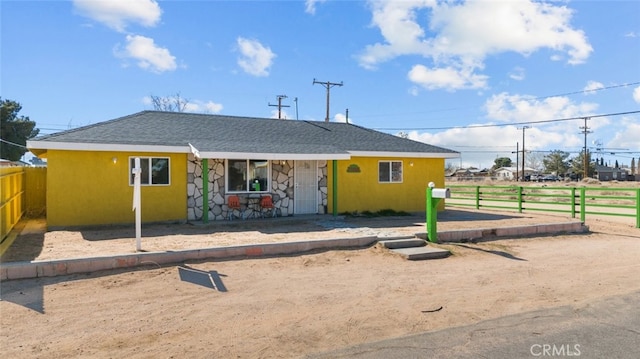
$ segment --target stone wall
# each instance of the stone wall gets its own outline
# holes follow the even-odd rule
[[[271,161],[271,194],[277,216],[292,216],[294,212],[294,160],[286,161]],[[209,186],[209,221],[229,219],[229,209],[226,203],[225,186],[225,159],[208,159],[209,174],[208,178]],[[198,221],[203,219],[203,194],[202,161],[196,159],[190,154],[188,158],[187,175],[187,217],[189,221]],[[318,170],[318,213],[324,213],[327,205],[327,168],[325,162]],[[238,193],[242,209],[233,211],[233,216],[237,218],[248,218],[260,216],[250,203],[248,193]]]

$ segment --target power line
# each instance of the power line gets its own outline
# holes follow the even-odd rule
[[[23,145],[12,142],[2,139],[0,139],[0,143],[1,142],[11,145],[19,147],[24,148],[26,149],[27,147]]]
[[[640,84],[640,80],[636,82],[626,83],[619,85],[615,85],[594,89],[586,90],[582,90],[557,94],[549,95],[542,96],[529,98],[529,100],[540,100],[554,97],[567,96],[579,94],[583,94],[613,89],[617,88],[626,87],[632,86]],[[409,112],[405,113],[383,114],[378,113],[371,115],[360,115],[361,120],[363,118],[387,117],[390,116],[415,115],[428,113],[445,112],[459,110],[464,110],[468,109],[477,108],[474,106],[468,106],[464,107],[455,107],[451,108],[439,109],[429,111]]]
[[[427,127],[405,128],[372,128],[378,130],[437,130],[460,129],[480,128],[495,127],[499,127],[519,125],[536,124],[558,122],[570,121],[575,120],[582,120],[586,117],[592,118],[616,116],[640,113],[640,109],[635,111],[633,111],[614,113],[593,115],[556,119],[548,120],[532,121],[518,122],[514,123],[496,124],[477,125],[461,126],[439,127]]]

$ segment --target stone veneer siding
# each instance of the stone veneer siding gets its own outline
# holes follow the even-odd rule
[[[278,216],[292,216],[294,212],[294,160],[286,161],[271,161],[271,187],[270,192]],[[229,218],[229,210],[226,203],[225,186],[225,159],[208,159],[209,173],[209,199],[209,220],[223,220]],[[188,158],[187,175],[187,217],[189,221],[198,221],[203,219],[203,193],[202,162],[196,159],[190,154]],[[318,168],[318,213],[325,213],[328,199],[327,192],[327,166],[324,162],[322,166]],[[238,193],[242,209],[234,211],[233,215],[237,218],[248,218],[254,215],[254,209],[249,206],[247,198],[248,193]]]

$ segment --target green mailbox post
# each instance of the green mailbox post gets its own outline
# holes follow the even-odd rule
[[[433,243],[437,243],[437,206],[441,199],[446,198],[450,198],[450,189],[446,188],[434,188],[435,184],[431,181],[428,185],[426,192],[426,221],[428,241]]]

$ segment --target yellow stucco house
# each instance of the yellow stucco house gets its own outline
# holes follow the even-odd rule
[[[211,221],[256,215],[258,197],[271,197],[276,215],[289,216],[302,214],[335,213],[388,209],[411,212],[425,212],[425,186],[432,181],[439,187],[444,186],[444,160],[460,156],[458,152],[345,123],[285,120],[153,111],[142,112],[92,125],[36,138],[27,142],[28,149],[40,158],[47,158],[47,222],[50,227],[134,223],[132,208],[134,158],[140,158],[142,174],[142,222],[191,221]],[[230,196],[240,199],[241,208],[229,208]]]

